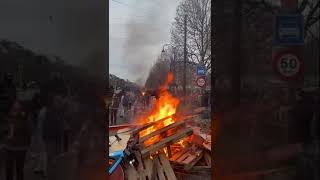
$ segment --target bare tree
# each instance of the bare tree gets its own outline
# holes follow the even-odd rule
[[[183,47],[184,39],[184,20],[186,14],[187,16],[187,44],[188,60],[194,62],[203,64],[207,67],[207,71],[211,71],[211,8],[211,0],[183,0],[177,8],[175,20],[172,27],[171,32],[171,38],[172,44],[176,47]],[[177,48],[181,52],[182,48]]]

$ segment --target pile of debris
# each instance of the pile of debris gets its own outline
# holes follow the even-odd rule
[[[155,126],[169,118],[171,118],[175,115],[172,115],[151,123],[133,129],[127,137],[128,141],[126,147],[130,152],[129,153],[134,155],[137,162],[136,166],[130,166],[128,162],[125,168],[126,179],[131,180],[149,180],[153,179],[164,180],[176,180],[178,174],[201,174],[210,178],[211,168],[211,135],[202,133],[200,128],[192,126],[191,122],[199,118],[199,115],[192,115],[175,117],[175,122],[169,125],[156,130],[146,135],[141,137],[140,132],[152,126]]]

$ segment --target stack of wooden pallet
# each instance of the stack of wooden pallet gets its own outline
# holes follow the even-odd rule
[[[129,167],[125,169],[126,179],[131,180],[175,180],[177,179],[168,159],[164,153],[159,153],[151,158],[143,158],[139,152],[140,151],[136,151],[135,154],[139,163],[138,167],[135,168],[131,166],[127,166]]]
[[[187,145],[182,148],[178,146],[178,150],[174,150],[174,152],[170,160],[174,169],[180,171],[188,172],[197,171],[195,172],[204,171],[209,171],[210,173],[211,167],[211,137],[212,136],[199,133],[199,131],[193,129],[193,134],[189,140],[187,144]]]
[[[169,147],[184,138],[193,134],[193,129],[190,127],[186,126],[186,122],[196,117],[197,116],[187,116],[189,117],[182,118],[177,121],[174,123],[162,128],[155,131],[145,136],[139,138],[139,146],[143,157],[147,157],[160,150],[166,147],[168,156],[171,157],[171,147]],[[160,136],[161,141],[157,141],[151,144],[146,145],[145,142],[152,138],[157,137],[155,136]],[[158,120],[157,123],[161,123]]]
[[[136,168],[130,167],[126,168],[126,175],[129,180],[149,180],[153,179],[158,180],[175,180],[176,178],[173,168],[177,169],[181,168],[184,170],[189,171],[198,169],[200,171],[204,169],[210,169],[211,165],[211,158],[209,149],[209,146],[211,151],[211,146],[206,139],[186,123],[198,117],[194,115],[192,116],[186,116],[182,118],[178,118],[174,123],[164,127],[142,137],[139,137],[139,133],[147,128],[167,119],[168,117],[136,129],[133,134],[134,139],[138,136],[137,147],[135,152],[134,152],[140,165]],[[144,143],[155,136],[161,137],[159,141],[156,141],[151,144]],[[188,137],[187,145],[180,145],[178,142]],[[205,164],[199,164],[201,159],[205,159]]]

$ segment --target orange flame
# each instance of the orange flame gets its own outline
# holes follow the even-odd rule
[[[175,114],[180,101],[179,99],[171,95],[169,91],[167,89],[168,84],[172,82],[174,77],[172,73],[168,73],[167,79],[163,86],[160,87],[160,96],[158,100],[157,100],[149,113],[147,113],[147,116],[143,118],[138,119],[137,123],[142,124],[147,124],[169,116]],[[146,136],[147,135],[153,132],[158,129],[160,129],[173,123],[174,123],[174,119],[172,118],[168,118],[162,122],[148,128],[140,132],[140,137]],[[151,138],[144,142],[144,145],[147,146],[159,141],[161,139],[161,135],[158,135]]]

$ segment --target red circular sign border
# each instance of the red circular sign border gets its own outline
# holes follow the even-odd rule
[[[205,77],[201,76],[197,78],[196,81],[197,86],[202,88],[206,86],[207,82],[206,83]],[[203,86],[200,86],[198,83],[199,78],[200,79],[204,79],[205,82]]]
[[[286,80],[287,81],[297,79],[301,74],[302,76],[303,70],[303,65],[300,53],[293,52],[295,51],[291,49],[287,50],[284,50],[280,51],[274,56],[273,63],[273,68],[276,73],[282,80]],[[294,75],[290,77],[286,76],[285,76],[278,70],[277,63],[278,62],[280,57],[286,54],[291,54],[297,57],[300,63],[300,68],[298,72]]]

